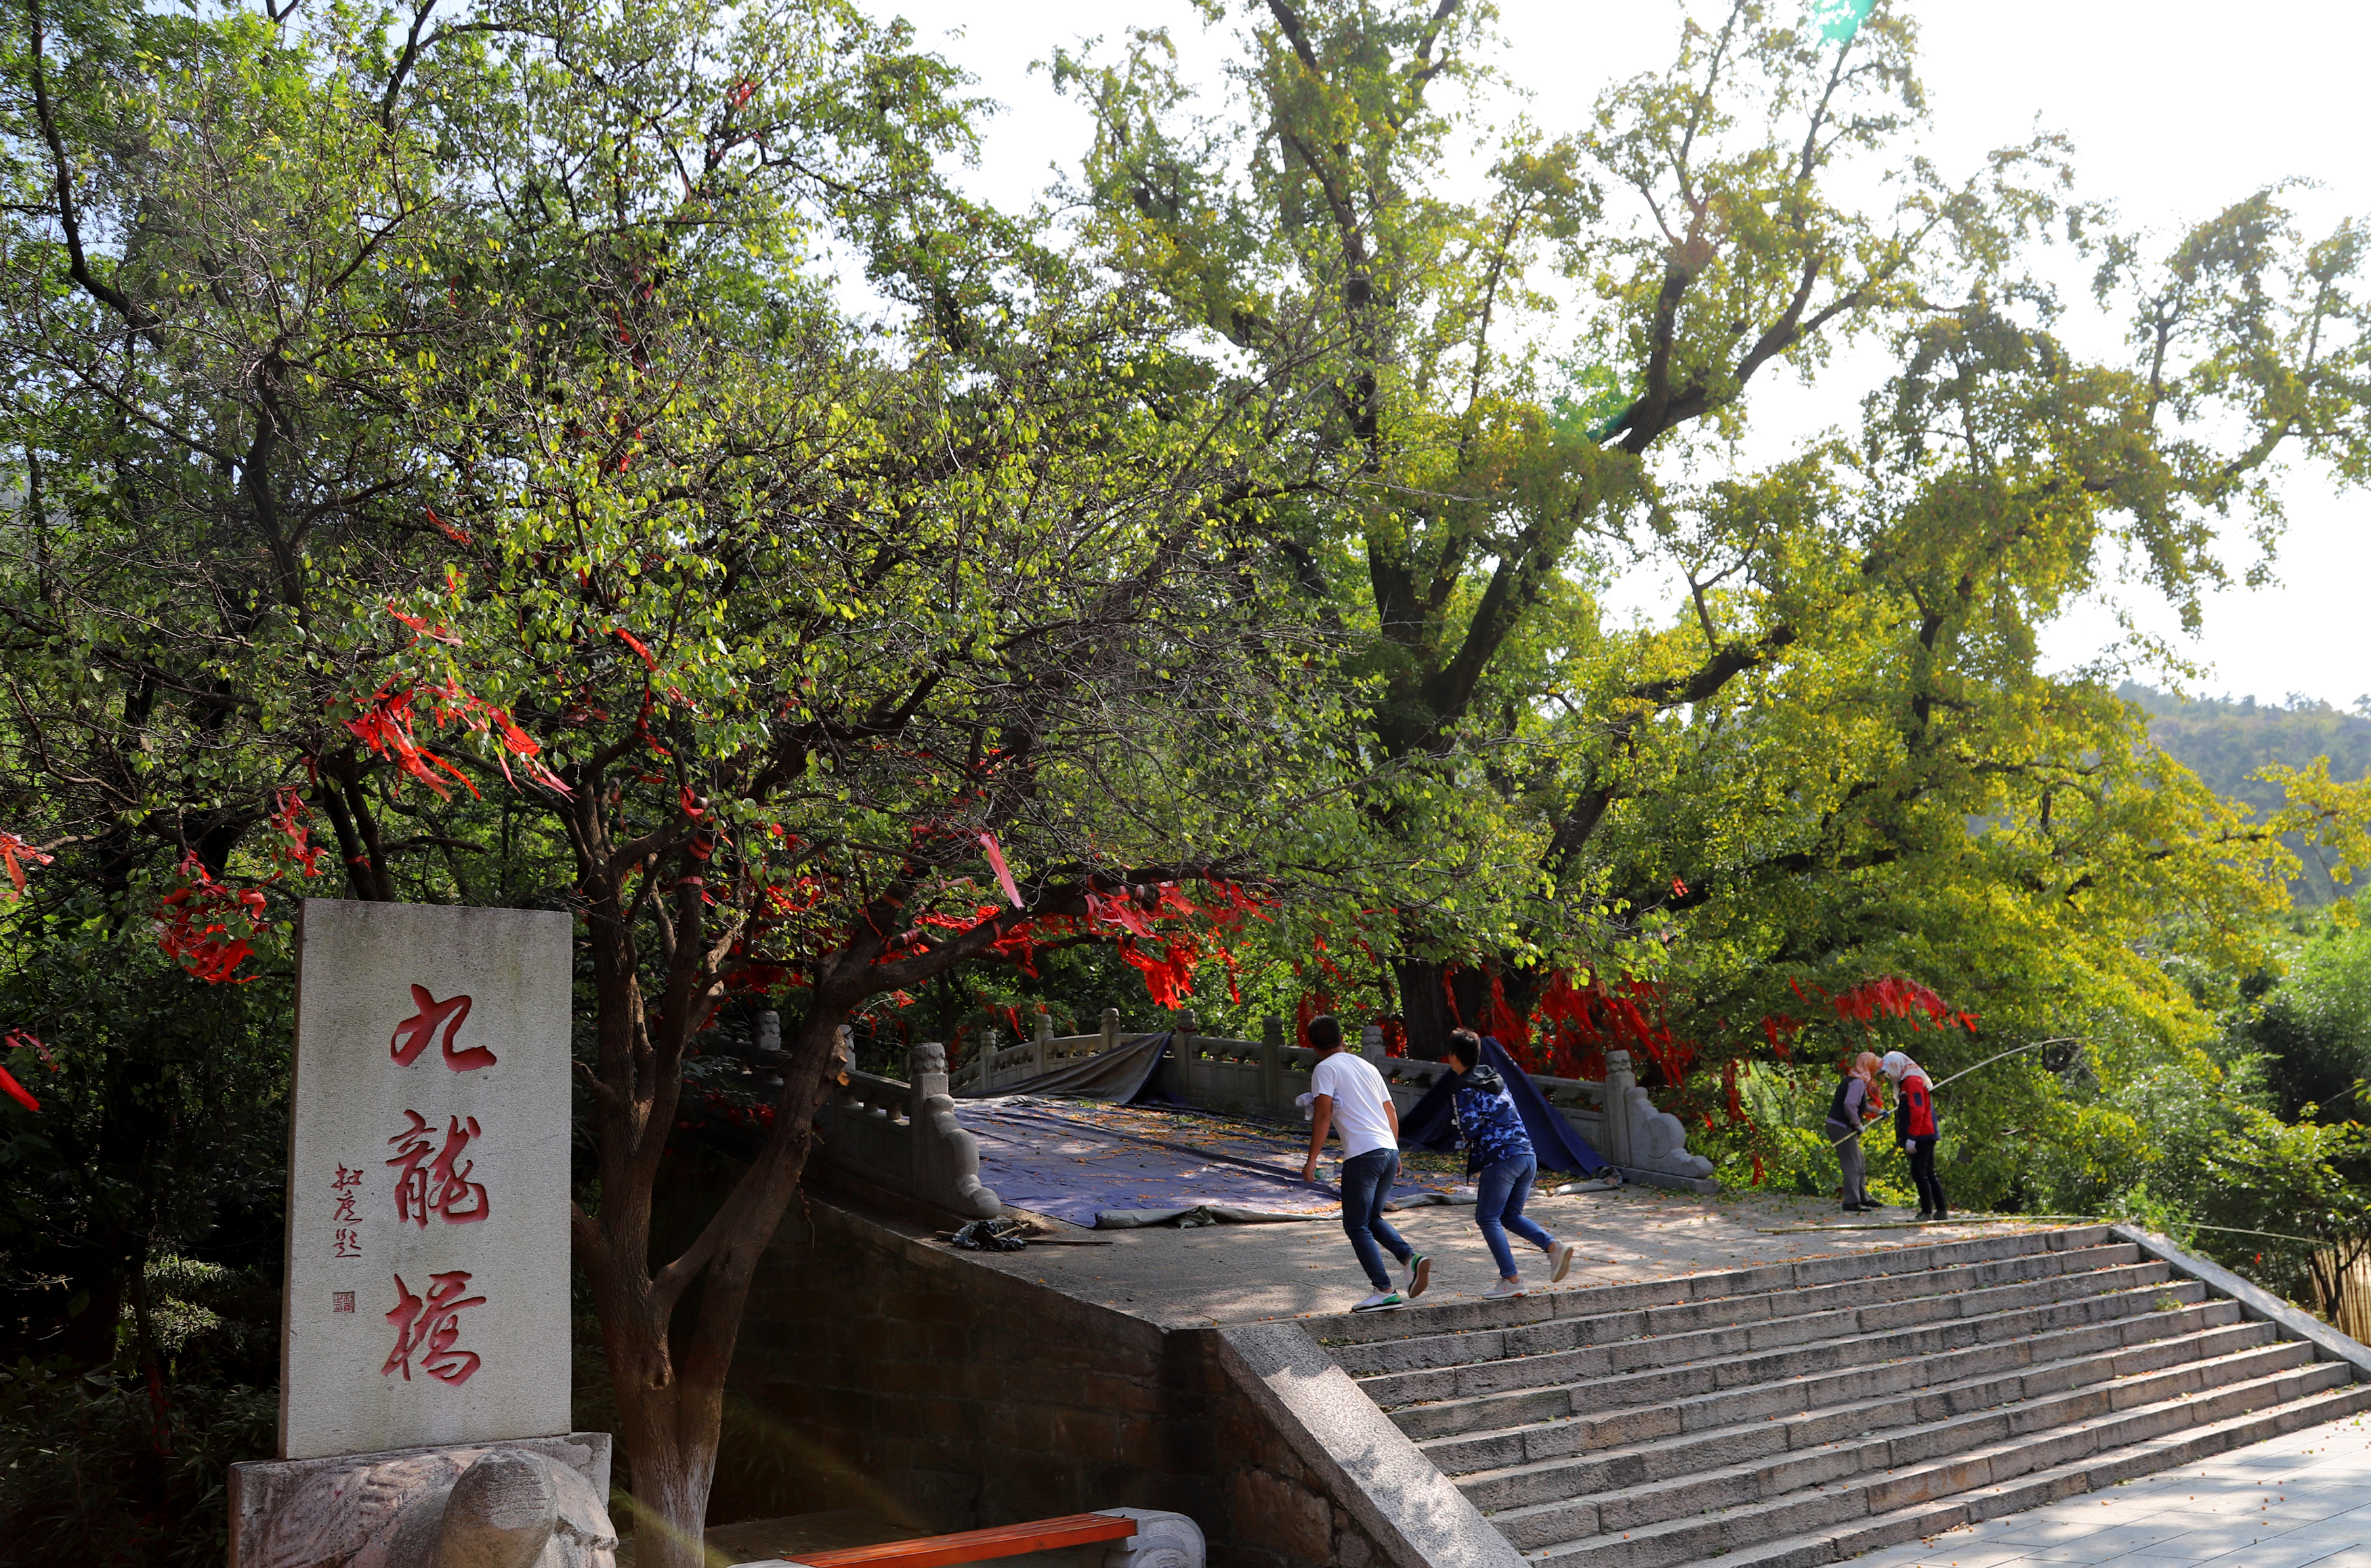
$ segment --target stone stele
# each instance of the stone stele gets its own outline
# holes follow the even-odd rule
[[[280,1415],[280,1457],[290,1459],[565,1434],[570,1415],[569,1231],[571,917],[561,913],[316,900],[305,902],[299,936]]]

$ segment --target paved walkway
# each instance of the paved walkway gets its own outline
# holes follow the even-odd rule
[[[963,1254],[993,1267],[1174,1329],[1342,1312],[1369,1290],[1336,1216],[1305,1222],[1090,1232],[1061,1226],[1057,1232],[1077,1244],[1034,1244],[1019,1254]],[[1809,1256],[1932,1244],[2025,1228],[2018,1223],[1977,1222],[1937,1227],[1768,1231],[1855,1223],[1833,1202],[1754,1192],[1708,1196],[1633,1187],[1534,1200],[1526,1211],[1552,1232],[1577,1244],[1579,1258],[1562,1288],[1577,1288],[1738,1269]],[[1481,1295],[1498,1277],[1468,1206],[1411,1208],[1388,1216],[1412,1246],[1436,1259],[1426,1305]],[[1535,1251],[1518,1245],[1518,1262],[1535,1288],[1546,1289],[1544,1262]]]
[[[2182,1469],[2121,1483],[2105,1494],[2089,1494],[1948,1532],[1930,1540],[1852,1559],[1853,1568],[2046,1568],[2075,1564],[2118,1568],[2371,1568],[2371,1416],[2307,1429]]]

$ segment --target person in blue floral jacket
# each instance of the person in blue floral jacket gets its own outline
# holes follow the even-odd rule
[[[1452,1032],[1443,1059],[1456,1073],[1453,1105],[1460,1138],[1467,1156],[1467,1175],[1476,1181],[1475,1220],[1500,1272],[1501,1280],[1484,1295],[1487,1299],[1521,1297],[1527,1293],[1507,1239],[1509,1229],[1552,1257],[1551,1284],[1564,1280],[1572,1263],[1574,1250],[1521,1213],[1536,1175],[1536,1152],[1499,1072],[1483,1061],[1478,1035],[1462,1028]]]

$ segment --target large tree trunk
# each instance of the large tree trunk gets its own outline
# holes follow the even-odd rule
[[[628,1468],[637,1562],[644,1568],[704,1568],[703,1531],[718,1453],[724,1388],[755,1273],[796,1190],[810,1144],[809,1132],[848,1004],[834,992],[819,992],[793,1045],[769,1142],[681,1254],[654,1269],[650,1253],[653,1185],[675,1111],[675,1067],[639,1081],[645,1092],[605,1101],[603,1108],[603,1206],[597,1215],[576,1214],[573,1236],[600,1320]],[[639,977],[596,954],[596,991],[603,999],[603,1021],[642,1015]],[[685,1011],[686,997],[670,994],[671,1013],[662,1011],[651,1024],[672,1042],[660,1055],[674,1058],[707,1010]],[[697,928],[686,921],[677,940]]]
[[[657,1568],[700,1568],[703,1562],[702,1535],[721,1428],[722,1383],[706,1389],[677,1375],[667,1343],[667,1322],[659,1320],[645,1297],[642,1309],[611,1305],[621,1283],[612,1280],[607,1290],[597,1281],[594,1287],[619,1414],[619,1438],[629,1465],[628,1485],[637,1562]]]
[[[1488,974],[1472,965],[1449,966],[1435,961],[1401,957],[1391,962],[1399,995],[1401,1014],[1408,1034],[1410,1055],[1421,1060],[1439,1060],[1452,1031],[1459,1026],[1485,1032],[1488,993]]]
[[[681,1302],[628,1276],[642,1272],[619,1266],[607,1246],[582,1249],[600,1320],[630,1476],[637,1562],[654,1568],[703,1568],[701,1539],[718,1450],[724,1387],[754,1273],[795,1191],[795,1175],[761,1159],[728,1198],[728,1233],[704,1270],[689,1331],[678,1343],[670,1332]]]
[[[1491,973],[1483,966],[1469,963],[1453,965],[1403,957],[1391,961],[1400,995],[1401,1014],[1408,1032],[1410,1054],[1419,1059],[1437,1060],[1452,1029],[1463,1027],[1483,1034],[1496,1033],[1491,1022]],[[1533,971],[1510,969],[1499,977],[1507,1009],[1518,1020],[1528,1019],[1537,981]]]
[[[702,1271],[690,1331],[678,1341],[670,1332],[684,1293],[669,1296],[623,1275],[642,1272],[617,1267],[614,1254],[586,1262],[600,1316],[630,1477],[637,1563],[651,1568],[704,1568],[702,1536],[719,1447],[723,1392],[754,1274],[795,1192],[808,1141],[803,1130],[787,1140],[777,1139],[744,1175],[694,1249],[713,1248]]]
[[[900,882],[880,892],[841,929],[839,948],[814,960],[807,1011],[790,1052],[767,1141],[688,1246],[661,1264],[652,1255],[654,1188],[675,1129],[686,1049],[727,997],[749,928],[752,883],[730,878],[717,930],[707,928],[709,845],[695,819],[619,847],[612,844],[602,789],[580,778],[566,819],[577,854],[595,997],[596,1061],[589,1074],[601,1180],[598,1212],[573,1211],[572,1239],[598,1310],[630,1474],[640,1568],[704,1568],[703,1531],[717,1456],[724,1389],[753,1277],[804,1173],[815,1111],[841,1074],[839,1031],[857,1004],[885,990],[917,989],[956,965],[980,958],[1034,917],[1016,906],[934,945],[884,957],[910,889]],[[629,889],[671,855],[682,871],[671,887],[636,899]],[[1040,901],[1047,913],[1085,915],[1085,889],[1071,888]],[[648,974],[636,933],[646,927],[656,942]]]

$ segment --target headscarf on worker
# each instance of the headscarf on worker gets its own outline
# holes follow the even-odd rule
[[[1879,1069],[1897,1087],[1896,1124],[1897,1140],[1935,1136],[1937,1131],[1931,1095],[1932,1082],[1926,1072],[1903,1052],[1894,1051],[1885,1054]]]

